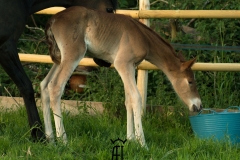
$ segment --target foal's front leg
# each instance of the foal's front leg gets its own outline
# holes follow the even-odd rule
[[[139,93],[136,85],[135,76],[135,72],[134,65],[126,61],[119,61],[115,60],[114,65],[116,69],[121,77],[124,84],[125,96],[126,97],[125,102],[126,107],[127,111],[127,137],[128,139],[132,139],[136,138],[139,141],[142,146],[146,147],[144,134],[143,131],[141,117],[141,105],[142,107],[141,101],[141,97]],[[134,130],[135,128],[135,133],[134,135]],[[134,124],[134,128],[133,127]]]

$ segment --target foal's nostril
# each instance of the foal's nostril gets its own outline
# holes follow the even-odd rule
[[[199,109],[196,105],[191,106],[193,107],[193,111],[195,112],[199,112],[202,108],[202,106],[201,104]]]

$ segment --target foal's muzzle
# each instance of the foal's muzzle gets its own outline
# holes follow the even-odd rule
[[[193,112],[197,112],[201,111],[203,107],[202,108],[202,103],[199,108],[195,105],[192,106],[193,110]]]

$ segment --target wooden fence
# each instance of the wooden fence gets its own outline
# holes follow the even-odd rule
[[[150,6],[149,0],[139,0],[139,10],[117,10],[116,13],[119,14],[123,14],[128,15],[134,18],[139,18],[144,24],[149,25],[149,21],[145,19],[154,18],[240,18],[240,10],[149,10]],[[145,112],[147,92],[147,88],[148,70],[153,70],[157,69],[155,66],[144,60],[138,67],[138,76],[137,80],[138,84],[137,84],[141,95],[143,103],[142,112],[143,114]],[[240,71],[240,63],[195,63],[192,67],[193,70],[206,71]],[[50,57],[46,55],[27,54],[23,54],[19,54],[21,61],[29,62],[48,63],[52,63]],[[59,7],[54,7],[52,8],[46,9],[39,12],[36,14],[54,14],[58,12],[63,10],[65,8]],[[88,58],[84,58],[79,64],[85,66],[97,66],[92,59]],[[110,66],[113,67],[115,66]]]

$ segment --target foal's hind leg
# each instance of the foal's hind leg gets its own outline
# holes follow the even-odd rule
[[[49,95],[50,97],[50,103],[53,111],[55,124],[56,132],[58,138],[62,138],[64,143],[67,143],[67,137],[63,123],[63,120],[61,110],[61,97],[68,79],[70,79],[69,78],[78,64],[80,58],[77,58],[75,62],[68,60],[64,61],[64,59],[62,62],[58,67],[51,81],[52,82],[48,84]]]
[[[137,88],[135,78],[135,71],[133,63],[128,62],[123,60],[115,60],[114,65],[116,69],[121,77],[124,84],[125,96],[125,103],[127,111],[127,137],[128,139],[132,139],[136,138],[140,143],[143,146],[145,146],[145,140],[143,131],[142,127],[141,114],[141,97]],[[134,134],[134,129],[135,127],[135,137]],[[134,128],[133,127],[134,124]]]
[[[63,138],[63,142],[67,144],[67,136],[64,128],[62,115],[61,110],[61,97],[68,79],[71,75],[81,59],[83,58],[86,51],[86,47],[84,41],[82,40],[81,42],[81,39],[79,43],[72,43],[64,47],[63,46],[59,47],[61,52],[61,55],[62,59],[60,64],[58,65],[56,70],[51,80],[48,84],[48,88],[50,99],[50,104],[52,108],[54,116],[56,132],[58,138]],[[60,42],[64,43],[64,40]],[[73,44],[75,45],[70,45]]]
[[[41,91],[41,97],[42,103],[43,113],[45,128],[45,132],[46,136],[49,141],[49,142],[54,143],[54,136],[52,127],[50,111],[50,99],[49,94],[48,85],[50,82],[56,71],[58,65],[54,64],[53,65],[51,69],[47,75],[41,83],[40,85]]]

